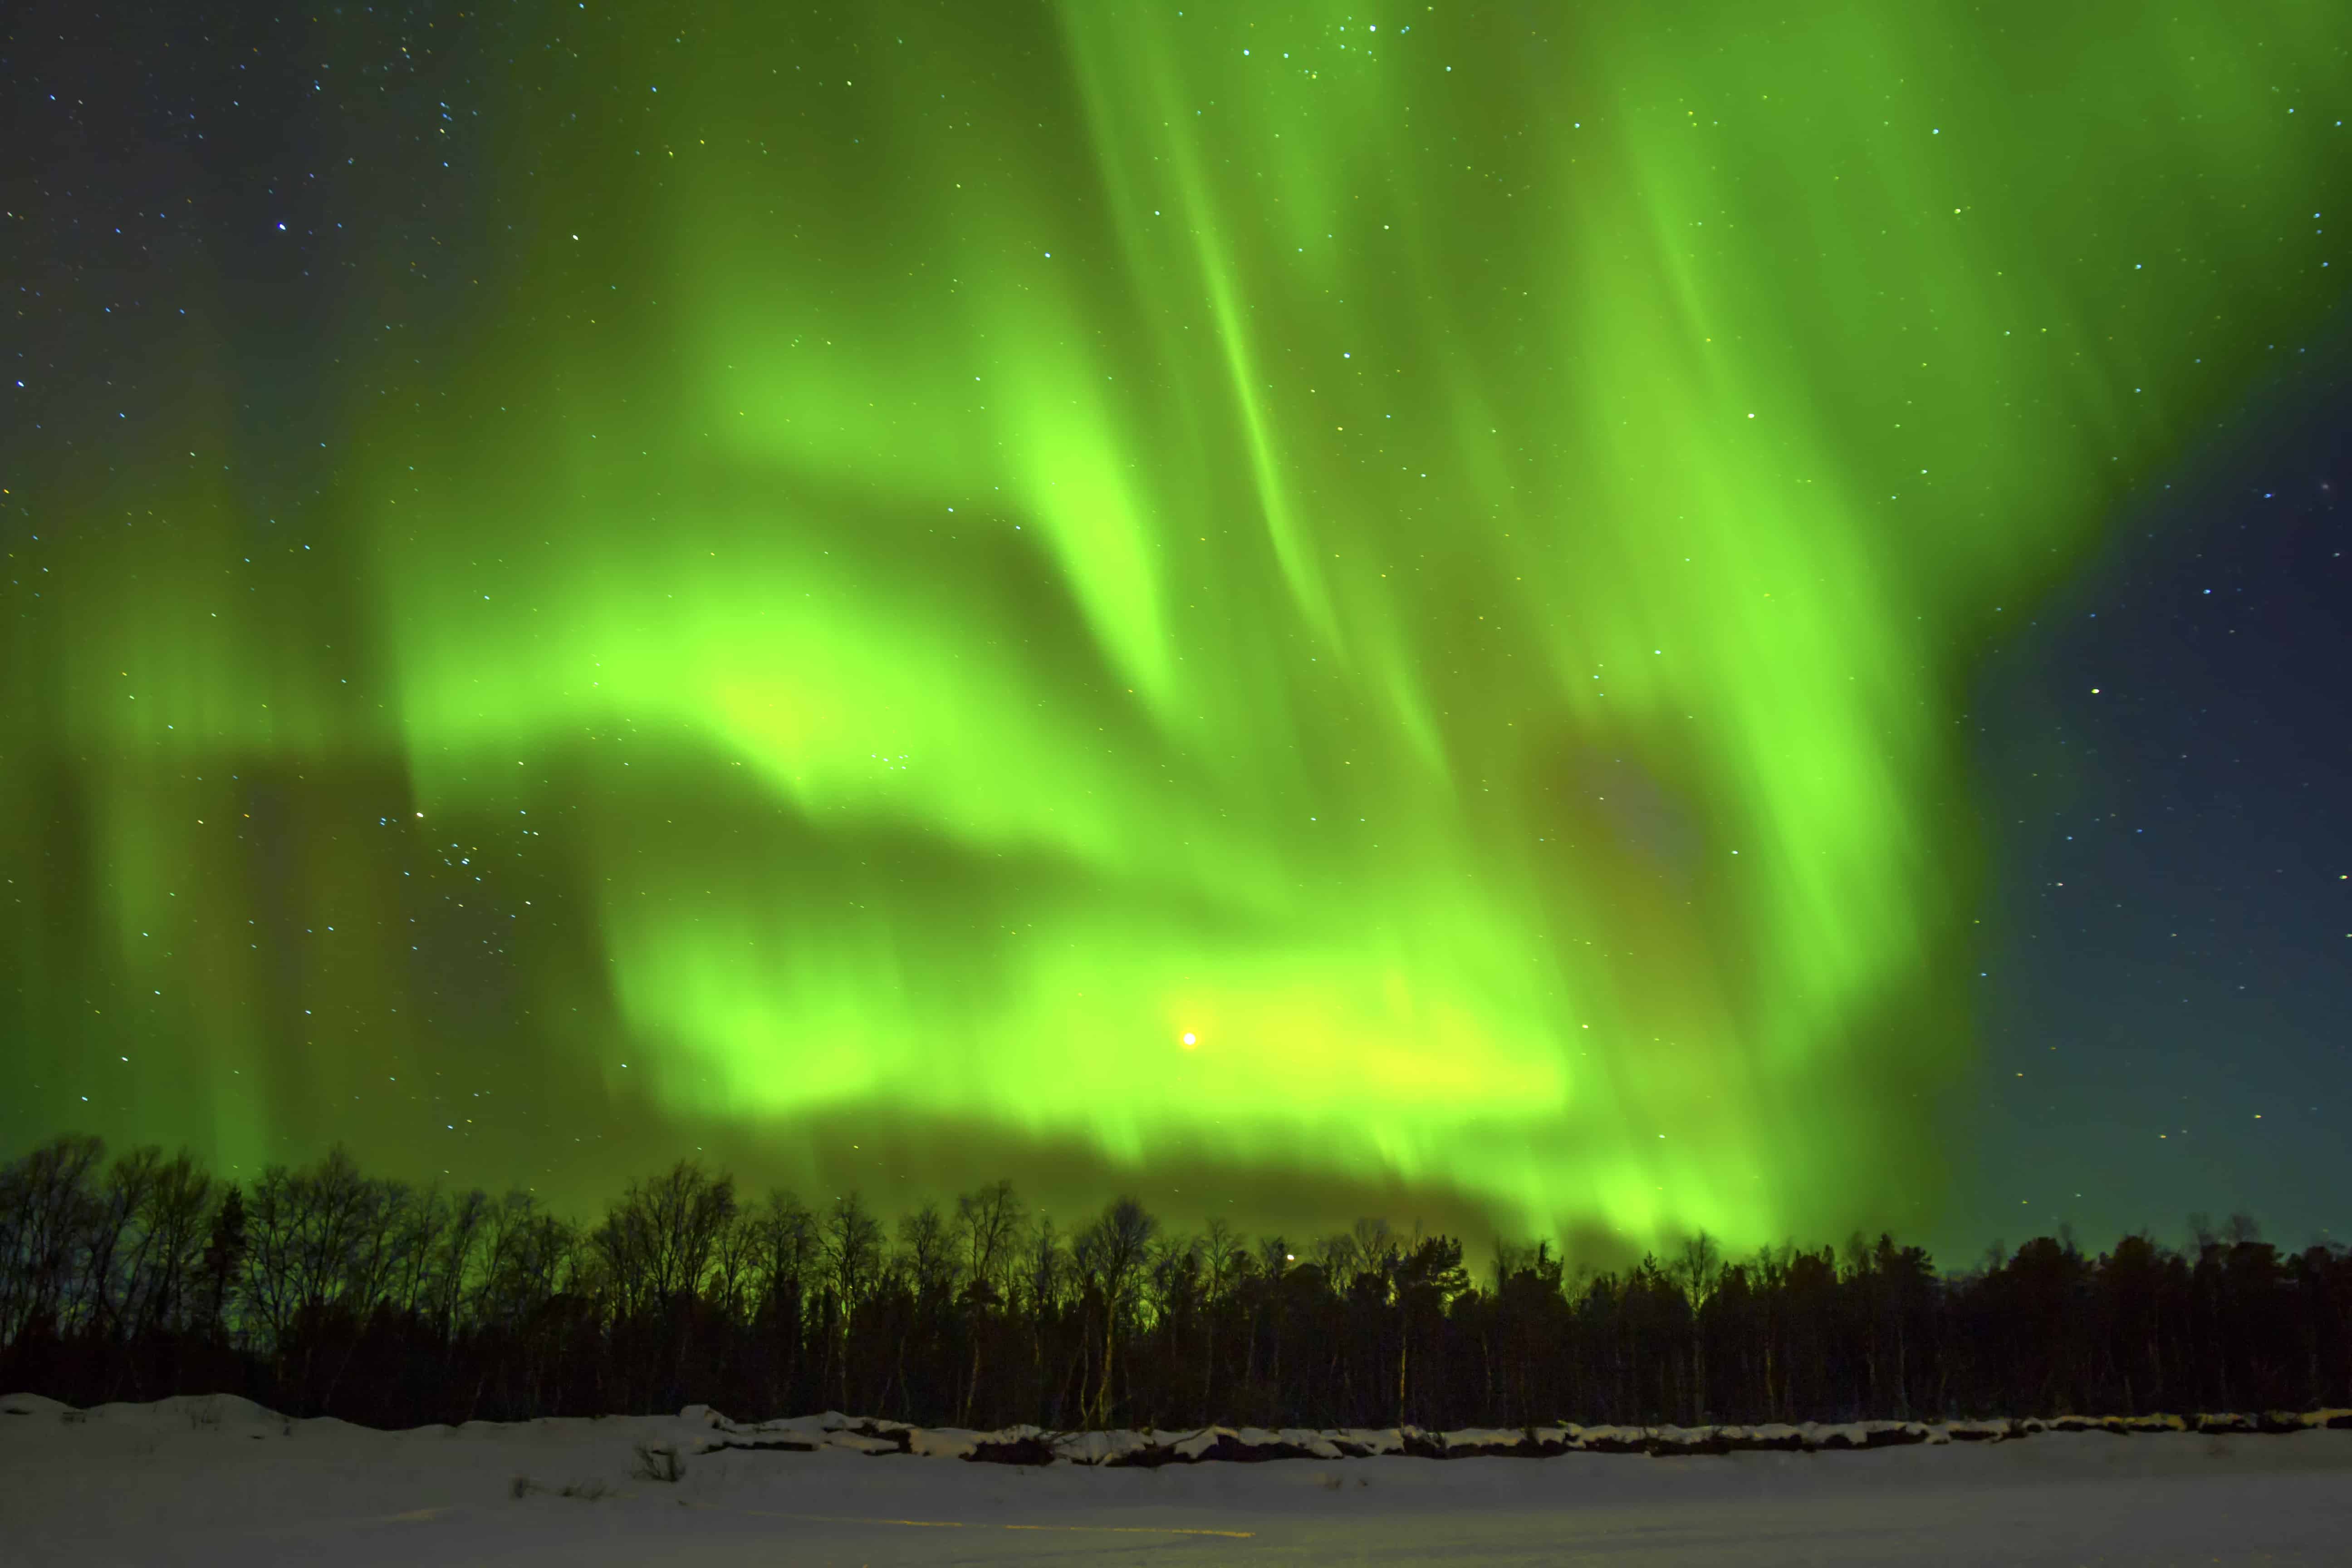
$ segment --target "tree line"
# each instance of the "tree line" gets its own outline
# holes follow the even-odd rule
[[[1648,1425],[2320,1408],[2352,1405],[2352,1254],[2335,1243],[2283,1254],[2242,1216],[2177,1250],[2136,1235],[2093,1257],[2066,1238],[2041,1237],[1954,1273],[1888,1237],[1728,1258],[1705,1235],[1625,1268],[1570,1268],[1548,1243],[1496,1243],[1475,1273],[1457,1237],[1404,1235],[1376,1220],[1307,1241],[1242,1237],[1220,1221],[1178,1232],[1128,1197],[1066,1228],[1000,1182],[885,1222],[852,1193],[814,1209],[784,1192],[754,1199],[691,1161],[632,1184],[593,1222],[573,1222],[524,1193],[447,1192],[364,1174],[344,1152],[236,1184],[148,1147],[109,1160],[99,1139],[67,1135],[0,1168],[0,1385],[86,1404],[225,1390],[285,1412],[383,1426],[668,1410],[700,1401],[746,1418],[836,1409],[930,1426],[1108,1427]]]

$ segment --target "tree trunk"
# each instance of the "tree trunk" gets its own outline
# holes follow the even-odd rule
[[[1409,1326],[1409,1315],[1400,1312],[1400,1341],[1396,1391],[1397,1425],[1401,1428],[1405,1425],[1408,1363],[1410,1340]]]

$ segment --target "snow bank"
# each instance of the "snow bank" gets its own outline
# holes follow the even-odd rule
[[[740,1423],[706,1406],[658,1416],[561,1417],[386,1431],[283,1416],[229,1396],[79,1409],[20,1394],[0,1399],[0,1562],[16,1568],[131,1563],[156,1567],[513,1568],[517,1564],[830,1563],[919,1568],[948,1559],[983,1568],[1151,1563],[1177,1568],[1338,1561],[1483,1568],[1500,1563],[1637,1561],[1653,1568],[1792,1568],[1825,1561],[2021,1564],[2341,1562],[2352,1531],[2352,1411],[1939,1424],[1316,1430],[1229,1427],[1097,1433],[925,1428],[828,1412],[781,1421]],[[1418,1457],[1595,1455],[1549,1465],[1423,1463]],[[2307,1436],[2161,1439],[2162,1434],[2308,1432]],[[1804,1453],[1855,1449],[1826,1462]]]
[[[655,1440],[689,1456],[735,1450],[918,1457],[1028,1467],[1063,1462],[1078,1468],[1121,1468],[1285,1459],[1542,1458],[1584,1453],[1667,1457],[1776,1451],[1820,1453],[1916,1446],[2012,1442],[2045,1433],[2274,1435],[2316,1429],[2352,1430],[2352,1410],[2003,1419],[1931,1423],[1886,1421],[1711,1426],[1554,1426],[1433,1431],[1412,1426],[1319,1430],[1216,1426],[1189,1430],[1055,1432],[1026,1425],[990,1431],[924,1427],[833,1411],[755,1423],[738,1422],[707,1405],[693,1405],[674,1418],[651,1418]],[[12,1416],[143,1430],[211,1432],[260,1438],[289,1434],[296,1423],[247,1400],[226,1394],[183,1396],[143,1404],[110,1404],[80,1411],[35,1394],[0,1395],[0,1422]],[[549,1420],[502,1428],[489,1422],[420,1429],[412,1436],[565,1428],[577,1422]],[[361,1430],[331,1419],[299,1423],[310,1433]]]
[[[1580,1426],[1430,1431],[1416,1427],[1318,1430],[1214,1426],[1193,1430],[1053,1432],[1026,1425],[992,1431],[921,1428],[893,1421],[849,1417],[836,1412],[751,1424],[735,1422],[706,1405],[695,1405],[679,1417],[695,1428],[690,1451],[709,1453],[730,1449],[832,1450],[875,1456],[900,1454],[1036,1467],[1058,1460],[1084,1467],[1121,1468],[1299,1458],[1549,1457],[1575,1453],[1638,1453],[1659,1457],[1759,1451],[1828,1452],[2018,1440],[2046,1432],[2113,1434],[2281,1434],[2316,1428],[2352,1430],[2352,1410],[2005,1419],[1934,1423],[1885,1421],[1681,1426]]]

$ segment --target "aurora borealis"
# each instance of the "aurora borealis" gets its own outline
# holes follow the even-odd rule
[[[941,1190],[1009,1171],[1049,1198],[1160,1175],[1296,1224],[1379,1207],[1531,1234],[1771,1237],[1928,1221],[1945,1192],[1944,1105],[1974,1070],[1983,851],[1961,714],[1983,649],[2103,539],[2126,495],[2232,415],[2281,338],[2317,328],[2344,298],[2319,214],[2352,184],[2341,15],[2315,5],[607,5],[322,16],[183,49],[221,82],[156,110],[100,172],[121,194],[100,239],[91,191],[10,186],[11,226],[78,361],[33,366],[11,412],[0,783],[8,1029],[25,1086],[8,1133],[67,1123],[195,1145],[247,1166],[348,1140],[391,1163],[601,1191],[613,1153],[707,1144],[774,1180]]]

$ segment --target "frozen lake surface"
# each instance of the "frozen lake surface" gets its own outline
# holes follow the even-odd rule
[[[378,1432],[329,1420],[289,1422],[237,1399],[179,1399],[79,1412],[21,1394],[0,1400],[1,1560],[12,1565],[126,1563],[510,1565],[1045,1563],[1743,1564],[1822,1563],[2242,1564],[2352,1563],[2352,1430],[2259,1435],[2044,1433],[2024,1440],[1829,1453],[1751,1452],[1708,1456],[1572,1453],[1547,1458],[1312,1458],[1138,1468],[1024,1468],[848,1450],[697,1452],[711,1426],[681,1417],[616,1417]],[[640,1446],[675,1448],[682,1472],[674,1483],[646,1477]]]

